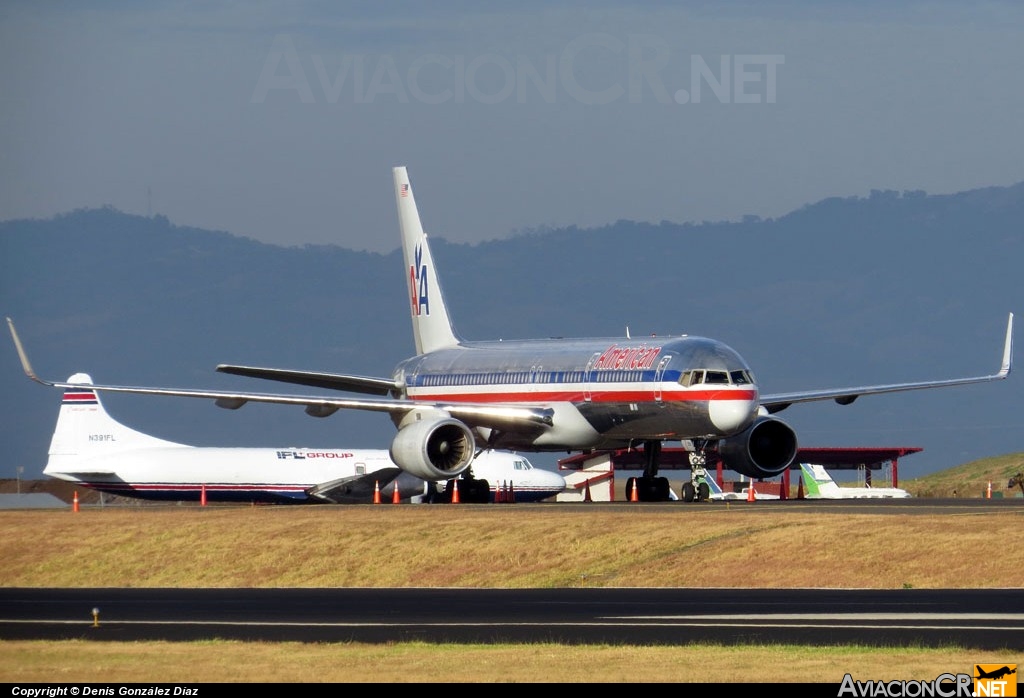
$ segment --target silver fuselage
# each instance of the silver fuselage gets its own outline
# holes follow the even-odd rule
[[[560,450],[615,447],[652,439],[724,438],[741,432],[753,422],[758,410],[758,390],[748,364],[730,347],[705,337],[667,337],[473,342],[412,357],[398,365],[393,377],[404,390],[402,397],[430,403],[517,405],[552,409],[552,427],[538,434],[511,430],[496,435],[495,447]]]

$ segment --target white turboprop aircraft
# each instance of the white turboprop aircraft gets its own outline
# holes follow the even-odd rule
[[[284,503],[371,503],[378,491],[382,501],[391,501],[397,485],[400,501],[439,501],[445,498],[439,487],[449,484],[426,481],[403,472],[383,449],[231,448],[195,447],[160,439],[122,425],[107,413],[86,374],[71,375],[63,397],[44,475],[107,493],[148,500],[199,501],[204,497],[209,501]],[[473,461],[473,481],[460,479],[460,502],[498,501],[507,495],[516,502],[538,501],[554,496],[565,487],[564,477],[536,467],[520,455],[499,451],[484,451]]]
[[[479,448],[492,448],[531,452],[576,452],[644,446],[643,476],[636,479],[640,501],[665,501],[670,499],[668,478],[658,476],[662,442],[689,440],[695,444],[690,481],[683,486],[683,501],[699,499],[696,480],[711,448],[716,450],[725,467],[756,480],[778,476],[794,462],[799,444],[794,429],[774,415],[795,403],[831,400],[845,406],[862,396],[987,382],[1006,378],[1011,370],[1013,313],[1009,315],[1000,368],[994,375],[770,394],[761,394],[750,366],[735,350],[716,340],[698,336],[661,336],[654,338],[557,339],[465,341],[454,331],[405,166],[393,170],[416,353],[398,364],[389,378],[221,364],[217,371],[362,394],[363,398],[101,385],[89,386],[96,390],[214,399],[220,407],[236,409],[251,401],[303,406],[310,416],[327,417],[342,408],[386,412],[398,428],[389,452],[401,469],[425,479],[452,478],[470,467]],[[33,379],[59,388],[67,385],[37,378],[11,325],[24,370]]]
[[[829,474],[823,465],[800,463],[802,473],[805,495],[806,499],[844,499],[867,498],[910,498],[911,494],[904,489],[893,487],[877,487],[867,486],[863,487],[843,486],[838,485]]]

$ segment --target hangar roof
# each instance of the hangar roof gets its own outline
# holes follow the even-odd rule
[[[893,462],[902,457],[923,451],[920,447],[817,447],[799,449],[791,469],[799,469],[799,463],[812,463],[839,470],[864,467],[874,470],[881,469],[884,464]],[[577,454],[558,461],[560,467],[570,469],[581,468],[587,462],[604,453],[610,454],[614,466],[623,470],[642,469],[645,461],[645,456],[642,448]],[[689,468],[689,451],[680,447],[662,449],[659,469]],[[706,467],[715,467],[718,462],[717,452],[708,451]]]

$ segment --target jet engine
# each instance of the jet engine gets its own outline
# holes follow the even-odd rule
[[[755,479],[777,476],[788,468],[796,457],[798,446],[796,434],[788,424],[774,417],[760,417],[742,433],[719,441],[718,452],[725,467]]]
[[[405,471],[425,480],[436,481],[446,480],[459,476],[471,466],[475,450],[475,439],[469,428],[461,422],[450,417],[426,417],[415,415],[414,420],[401,426],[391,445],[390,454],[393,461]]]

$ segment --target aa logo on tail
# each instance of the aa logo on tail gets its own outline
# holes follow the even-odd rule
[[[414,264],[410,268],[410,276],[409,281],[410,285],[412,313],[416,316],[430,314],[429,307],[429,292],[428,273],[426,265],[422,264],[422,246],[416,247]]]

